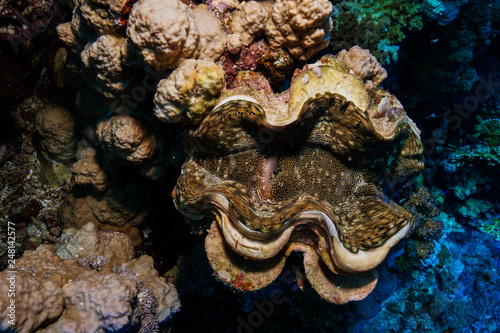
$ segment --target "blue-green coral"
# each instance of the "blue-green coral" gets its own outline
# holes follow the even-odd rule
[[[458,151],[453,155],[452,163],[458,166],[473,166],[479,164],[485,164],[489,166],[496,166],[500,165],[500,156],[494,151],[490,149],[480,149],[482,148],[475,149],[468,151]]]
[[[393,0],[387,1],[378,1],[356,0],[354,1],[342,1],[334,4],[334,26],[331,35],[331,45],[334,50],[348,49],[354,45],[358,45],[369,50],[383,65],[397,60],[397,53],[399,48],[396,44],[403,40],[407,31],[423,29],[423,21],[421,13],[422,4],[422,0],[412,1]]]
[[[500,119],[487,119],[489,120],[485,120],[482,127],[482,131],[481,135],[487,143],[491,146],[496,146],[500,145]]]
[[[498,241],[500,242],[500,218],[493,218],[484,223],[480,226],[480,230],[490,235]]]
[[[385,39],[387,39],[394,44],[399,42],[405,38],[405,31],[420,30],[423,26],[423,22],[421,14],[422,5],[421,1],[405,1],[401,0],[381,1],[372,1],[362,0],[360,3],[360,11],[366,14],[366,18],[383,22],[386,24],[386,32]]]

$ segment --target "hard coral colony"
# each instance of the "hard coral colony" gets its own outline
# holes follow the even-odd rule
[[[423,171],[421,134],[396,97],[378,87],[388,74],[370,52],[357,46],[296,69],[299,61],[305,62],[329,45],[332,5],[327,0],[277,0],[271,5],[267,2],[208,1],[204,4],[175,0],[76,0],[71,20],[56,27],[59,37],[71,50],[65,61],[69,72],[65,88],[76,90],[76,101],[71,106],[51,104],[38,113],[35,121],[43,157],[56,163],[73,163],[74,186],[60,209],[59,220],[66,229],[57,246],[43,246],[25,253],[18,263],[21,272],[20,303],[34,302],[40,311],[20,307],[18,315],[26,321],[14,330],[25,332],[41,327],[43,332],[59,332],[77,327],[88,332],[111,332],[139,326],[143,332],[154,331],[181,307],[174,286],[159,276],[149,256],[134,257],[134,248],[143,240],[138,227],[147,217],[150,186],[179,166],[179,150],[187,156],[172,194],[176,208],[191,219],[209,223],[204,249],[217,278],[239,290],[258,290],[274,282],[293,252],[302,252],[306,278],[321,297],[330,302],[341,303],[365,298],[374,288],[377,281],[376,269],[392,248],[415,228],[411,214],[391,200],[389,191]],[[279,93],[272,91],[272,70],[267,77],[255,71],[257,60],[284,53],[290,60],[276,71],[295,72],[289,88]],[[2,331],[12,328],[7,321],[0,322]],[[115,297],[116,306],[108,305],[106,297]],[[38,289],[36,300],[27,296]],[[183,148],[176,147],[183,136]]]

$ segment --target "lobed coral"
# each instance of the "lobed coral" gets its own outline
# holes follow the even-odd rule
[[[102,143],[103,149],[111,155],[138,165],[144,164],[151,160],[159,150],[160,141],[148,129],[141,121],[133,117],[121,114],[123,115],[116,115],[99,123],[96,132],[98,140]]]
[[[256,1],[250,1],[243,4],[234,14],[232,18],[231,28],[234,33],[240,36],[243,45],[248,46],[253,42],[256,37],[258,37],[264,33],[266,24],[269,19],[269,14],[264,5]]]
[[[76,127],[74,115],[70,110],[62,106],[54,104],[48,104],[36,112],[35,120],[35,124],[37,131],[41,138],[39,145],[43,157],[47,160],[54,160],[61,163],[71,162],[75,155],[77,139],[76,136]]]
[[[180,1],[176,0],[161,1],[157,0],[142,0],[134,5],[128,21],[127,36],[136,48],[141,57],[148,66],[160,69],[175,68],[187,59],[215,60],[220,57],[225,48],[226,38],[219,21],[209,13],[205,6],[200,6],[193,11]]]
[[[0,285],[1,296],[0,297],[0,304],[1,308],[0,313],[2,319],[0,323],[0,330],[4,332],[11,331],[13,327],[9,322],[16,322],[16,332],[29,332],[33,331],[44,322],[48,320],[52,320],[60,316],[64,309],[63,302],[63,293],[60,287],[54,282],[48,279],[42,279],[25,272],[15,272],[2,271],[0,275],[1,280]],[[9,290],[15,290],[15,304],[11,303],[12,298],[8,296],[10,294]]]
[[[98,231],[93,223],[88,223],[80,229],[70,228],[64,230],[61,236],[61,240],[55,247],[56,254],[62,259],[78,259],[98,257],[106,258],[106,263],[112,266],[118,266],[133,259],[135,252],[130,238],[123,233],[108,231]]]
[[[128,70],[122,63],[122,49],[125,38],[117,34],[106,34],[99,37],[95,42],[87,44],[81,54],[82,61],[89,75],[96,79],[89,81],[93,83],[95,89],[101,92],[104,96],[112,98],[124,92],[127,88],[129,84],[128,76],[129,76]]]
[[[270,45],[274,48],[286,47],[293,57],[302,61],[308,60],[312,55],[328,46],[329,40],[329,33],[332,27],[331,19],[329,16],[332,11],[332,5],[329,1],[323,0],[316,1],[310,0],[305,1],[289,0],[277,0],[273,7],[270,20],[266,23],[266,35]]]
[[[225,88],[224,72],[218,65],[205,61],[196,60],[187,61],[180,67],[173,71],[169,77],[160,81],[157,87],[154,99],[155,108],[154,109],[155,115],[161,120],[170,123],[197,125],[216,104],[222,92]]]
[[[348,50],[343,50],[338,53],[337,58],[347,64],[348,67],[352,69],[355,74],[362,79],[369,88],[371,87],[380,85],[382,81],[387,78],[387,72],[369,51],[358,46],[354,46]]]
[[[7,277],[0,282],[0,290],[9,289],[8,274],[15,274],[16,288],[16,331],[26,332],[41,328],[41,332],[115,332],[140,326],[145,328],[158,327],[158,323],[166,320],[181,307],[174,287],[158,276],[150,257],[145,256],[132,260],[133,252],[130,239],[124,234],[109,232],[98,232],[93,224],[89,224],[80,230],[68,230],[57,246],[57,255],[53,246],[43,245],[32,251],[27,251],[16,262],[17,273],[1,272],[0,276]],[[8,307],[2,307],[2,316],[1,329],[7,331],[13,328],[7,320]],[[151,289],[152,304],[141,301],[143,291]],[[8,291],[0,297],[0,304],[8,304]],[[124,266],[127,270],[128,274],[123,273]],[[84,255],[78,261],[74,259]],[[152,318],[148,313],[155,314]]]

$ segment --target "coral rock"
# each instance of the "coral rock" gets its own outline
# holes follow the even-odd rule
[[[129,73],[122,63],[122,46],[125,40],[122,36],[115,34],[101,35],[95,42],[87,44],[81,53],[82,63],[86,66],[89,76],[89,80],[94,88],[108,98],[112,98],[123,92],[127,87],[129,82],[127,78]]]
[[[80,12],[81,10],[81,15],[87,25],[92,28],[100,35],[108,34],[116,32],[117,28],[110,14],[106,11],[102,10],[97,4],[90,0],[83,0],[78,4]]]
[[[154,68],[171,68],[177,66],[179,62],[192,56],[197,45],[198,33],[198,27],[192,11],[185,5],[179,1],[175,0],[141,0],[135,4],[130,15],[127,30],[127,36],[140,51],[139,51],[146,64]]]
[[[202,4],[197,6],[193,11],[193,15],[196,17],[199,33],[199,37],[196,49],[194,55],[194,59],[213,61],[217,60],[223,53],[226,48],[226,36],[222,29],[222,24],[212,13],[208,11],[207,6]]]
[[[79,266],[76,260],[64,260],[57,256],[54,250],[53,246],[45,245],[41,245],[34,251],[29,250],[24,252],[23,257],[15,261],[18,270],[27,272],[41,279],[49,279],[61,287],[67,283],[80,273],[85,269]]]
[[[64,230],[56,250],[56,254],[63,259],[79,259],[87,257],[104,257],[111,266],[117,266],[132,260],[134,256],[134,249],[131,239],[126,235],[122,233],[110,231],[98,231],[93,223],[88,223],[80,229],[70,228]]]
[[[86,24],[86,20],[83,16],[80,4],[78,4],[75,8],[73,12],[72,19],[70,22],[62,23],[57,26],[57,31],[59,39],[69,46],[74,52],[79,53],[83,50],[84,46],[91,40],[95,40],[96,33],[91,27]],[[114,32],[113,29],[109,29],[111,33]]]
[[[240,34],[236,33],[235,34],[231,34],[227,36],[227,47],[228,51],[232,54],[236,54],[240,52],[243,44],[242,43],[242,38]]]
[[[59,318],[57,322],[47,327],[44,331],[45,333],[68,332],[83,332],[96,333],[114,331],[118,331],[126,325],[130,324],[133,312],[132,304],[137,294],[137,290],[136,283],[129,279],[120,277],[115,274],[108,274],[102,275],[94,271],[86,271],[67,284],[63,287],[65,306],[65,313]]]
[[[141,325],[141,332],[158,332],[158,324],[167,320],[180,309],[179,296],[174,286],[166,282],[153,267],[153,259],[147,255],[131,261],[133,252],[130,238],[122,234],[111,232],[98,232],[91,223],[79,230],[66,230],[61,240],[57,245],[59,254],[64,257],[78,257],[84,254],[88,256],[77,261],[71,258],[63,259],[56,254],[53,246],[41,245],[34,251],[25,251],[22,257],[16,260],[16,272],[12,273],[8,271],[0,272],[1,310],[0,331],[31,332],[45,324],[40,332],[89,332],[93,333],[133,331]],[[15,274],[15,329],[8,323],[8,306],[10,302],[9,290],[11,274]]]
[[[175,288],[172,284],[166,282],[164,277],[159,277],[158,273],[154,268],[154,262],[153,258],[147,255],[144,255],[139,258],[131,261],[124,266],[126,268],[134,272],[137,276],[138,280],[150,287],[154,293],[157,303],[157,307],[156,309],[158,322],[163,322],[177,312],[180,308],[179,296]]]
[[[109,187],[112,176],[106,171],[98,160],[96,150],[89,144],[87,140],[82,140],[78,143],[77,150],[77,161],[72,166],[71,171],[73,174],[75,183],[81,185],[87,185],[92,187],[99,191],[104,191]]]
[[[136,227],[146,218],[148,211],[148,187],[146,183],[139,184],[118,182],[114,184],[104,192],[90,192],[82,191],[69,193],[59,211],[59,218],[62,224],[67,228],[80,228],[89,222],[93,222],[99,230],[108,230],[122,232],[128,235],[133,241],[134,245],[138,245],[141,241],[140,231]]]
[[[92,0],[93,2],[102,6],[104,6],[108,7],[113,11],[117,12],[121,12],[123,9],[128,0]]]

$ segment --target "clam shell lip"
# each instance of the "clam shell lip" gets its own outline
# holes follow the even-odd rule
[[[254,103],[258,105],[259,105],[259,101],[252,97],[247,95],[233,95],[223,99],[213,108],[214,110],[230,102],[235,101],[245,101]]]
[[[288,221],[277,231],[268,235],[268,239],[262,239],[262,233],[249,229],[243,222],[232,218],[229,208],[229,201],[221,194],[214,194],[212,202],[217,208],[218,216],[217,221],[222,229],[225,240],[232,249],[239,254],[247,258],[257,260],[267,259],[278,254],[288,241],[297,224],[293,222],[300,220],[318,224],[325,229],[330,237],[326,242],[330,247],[330,254],[337,267],[344,271],[351,273],[362,272],[367,271],[376,267],[383,261],[391,248],[407,235],[410,229],[410,223],[408,223],[396,233],[388,239],[381,246],[365,251],[359,250],[356,254],[344,247],[339,238],[338,230],[333,222],[325,212],[311,210],[301,212]]]
[[[340,71],[329,65],[321,65],[319,66],[314,66],[300,73],[294,80],[290,88],[291,94],[289,104],[289,108],[292,114],[300,113],[303,105],[306,101],[318,95],[322,95],[326,93],[337,94],[343,96],[361,110],[366,111],[369,105],[369,94],[361,79],[351,74]],[[308,82],[304,84],[302,79],[305,75],[309,76]],[[314,72],[320,70],[322,74],[319,76]]]
[[[305,70],[296,77],[288,90],[280,94],[275,94],[269,95],[264,98],[261,94],[256,93],[252,96],[240,94],[230,95],[232,91],[228,91],[225,98],[223,97],[213,110],[215,110],[230,102],[239,101],[245,101],[254,103],[259,106],[267,123],[271,126],[282,127],[286,126],[298,120],[307,109],[307,102],[326,94],[337,94],[343,96],[363,112],[366,111],[369,105],[369,94],[361,80],[354,75],[340,71],[328,65],[323,65]],[[314,73],[320,69],[321,75]]]

